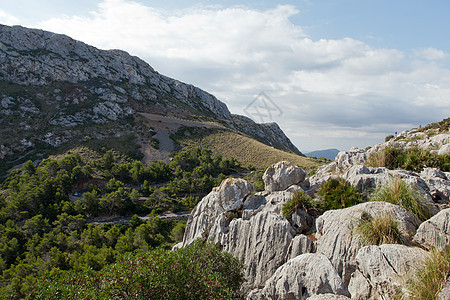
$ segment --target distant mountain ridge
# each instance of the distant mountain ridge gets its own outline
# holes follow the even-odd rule
[[[0,26],[0,128],[0,158],[12,162],[32,151],[35,155],[56,147],[67,147],[91,140],[104,140],[132,136],[155,144],[153,129],[145,126],[145,122],[138,117],[138,113],[155,113],[180,119],[195,120],[202,122],[214,122],[276,148],[302,155],[277,124],[258,124],[245,117],[232,115],[225,104],[212,95],[192,85],[186,84],[160,74],[144,61],[121,50],[101,50],[66,36],[36,29],[30,29],[19,26]]]
[[[333,148],[331,149],[320,150],[312,151],[304,154],[308,157],[316,157],[318,158],[323,157],[332,160],[334,160],[337,155],[340,151],[340,150]]]

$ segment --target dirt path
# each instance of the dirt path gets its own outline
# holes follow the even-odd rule
[[[131,217],[98,217],[100,218],[95,218],[87,221],[87,224],[99,225],[106,224],[128,224],[131,219]],[[191,212],[189,211],[182,211],[184,212],[180,212],[174,213],[175,212],[165,213],[157,216],[161,219],[172,220],[184,220],[186,221],[188,219]],[[150,218],[147,216],[138,217],[144,221],[146,221]]]
[[[159,141],[159,149],[153,148],[150,144],[141,141],[140,144],[142,148],[144,156],[143,162],[147,164],[151,162],[161,160],[167,162],[169,161],[169,154],[176,149],[176,144],[170,137],[170,135],[176,132],[181,126],[208,128],[216,128],[227,129],[220,125],[181,119],[154,114],[146,113],[138,113],[145,118],[145,124],[149,127],[153,128],[156,133],[153,137]]]

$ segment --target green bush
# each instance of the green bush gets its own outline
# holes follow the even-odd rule
[[[362,202],[362,198],[361,195],[356,188],[351,185],[341,178],[331,178],[320,187],[318,194],[320,206],[323,210],[338,209],[349,207],[357,204]]]
[[[423,194],[417,189],[402,180],[398,177],[394,177],[386,184],[382,185],[375,190],[371,197],[371,201],[382,201],[387,202],[398,205],[402,207],[408,211],[414,214],[422,221],[429,219],[432,215],[431,209],[427,205],[424,198]]]
[[[385,137],[385,142],[387,142],[394,138],[394,135],[389,135]]]
[[[134,254],[126,254],[119,258],[115,264],[109,265],[98,272],[87,270],[82,272],[66,271],[50,273],[38,279],[33,297],[40,299],[235,299],[239,297],[239,289],[244,280],[244,266],[229,253],[221,252],[218,246],[209,242],[198,240],[189,246],[172,252],[160,249]]]
[[[356,226],[353,230],[353,234],[358,235],[363,246],[371,245],[392,244],[404,244],[405,240],[402,235],[398,227],[398,223],[392,218],[391,214],[387,213],[380,213],[374,217],[366,212],[362,212],[361,217]]]
[[[312,201],[311,197],[307,195],[301,191],[297,190],[293,194],[290,200],[283,204],[282,209],[282,213],[285,218],[291,222],[292,220],[292,214],[298,209],[302,209],[309,212],[313,212],[315,208]]]
[[[443,286],[450,275],[450,247],[448,247],[443,251],[439,251],[435,249],[431,250],[428,257],[423,264],[417,268],[415,274],[408,280],[406,296],[410,299],[415,300],[436,300]]]

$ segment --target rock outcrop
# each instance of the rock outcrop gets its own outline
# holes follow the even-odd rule
[[[399,206],[383,202],[366,202],[344,209],[327,211],[316,220],[317,234],[316,251],[323,254],[330,260],[345,284],[349,283],[352,274],[356,269],[356,255],[361,247],[361,243],[357,236],[353,233],[352,229],[357,223],[360,218],[363,211],[372,215],[376,215],[382,212],[391,214],[393,218],[398,222],[399,227],[405,238],[413,236],[420,223],[417,217]]]
[[[250,299],[299,299],[308,298],[309,296],[328,293],[338,295],[350,296],[349,292],[329,260],[323,254],[303,254],[288,261],[275,272],[272,277],[267,280],[264,288],[259,291],[253,291]]]
[[[253,190],[253,186],[245,180],[241,179],[228,178],[222,182],[220,186],[216,188],[204,198],[202,200],[193,210],[187,222],[183,242],[184,247],[199,238],[207,238],[211,229],[220,215],[225,214],[233,210],[237,210],[243,206],[244,198],[250,194]]]
[[[241,206],[236,210],[219,210],[219,214],[211,214],[206,207],[215,191],[203,199],[192,215],[200,221],[207,219],[209,224],[206,238],[211,238],[222,245],[224,250],[231,253],[247,265],[246,276],[247,281],[242,290],[248,299],[351,299],[371,299],[375,300],[390,299],[405,291],[405,280],[427,257],[426,248],[436,247],[441,250],[448,246],[450,241],[450,208],[439,211],[442,207],[434,204],[449,203],[449,174],[434,168],[425,168],[420,172],[369,167],[363,165],[369,154],[365,150],[353,149],[339,155],[334,162],[322,167],[311,177],[305,179],[305,172],[289,163],[281,162],[270,166],[263,175],[266,190],[242,198],[233,207]],[[398,178],[411,185],[423,195],[422,202],[429,207],[434,216],[421,224],[418,217],[400,206],[385,202],[365,202],[348,208],[325,211],[319,216],[301,205],[295,208],[288,221],[281,214],[283,205],[298,191],[306,193],[313,198],[312,203],[321,202],[316,193],[321,185],[330,179],[340,177],[355,187],[369,199],[374,189],[386,184],[394,178]],[[364,246],[360,237],[354,230],[366,213],[374,217],[388,213],[396,223],[405,245],[392,244]],[[419,147],[436,147],[448,141],[444,135],[420,144]],[[194,225],[186,233],[192,238],[197,236],[190,233]],[[424,248],[417,248],[418,243]]]
[[[426,248],[430,249],[434,247],[440,250],[444,250],[450,243],[450,207],[441,211],[437,214],[428,220],[422,223],[419,227],[414,237],[414,241]]]
[[[271,166],[267,168],[262,178],[264,182],[266,190],[270,192],[279,191],[285,190],[292,185],[296,185],[305,179],[306,174],[304,170],[290,163],[291,162],[282,161]]]
[[[414,271],[416,266],[424,262],[427,256],[426,251],[416,247],[408,247],[404,245],[390,244],[378,246],[373,245],[364,247],[359,250],[356,257],[357,269],[353,274],[349,286],[349,290],[353,299],[392,299],[400,293],[405,283],[405,276]]]

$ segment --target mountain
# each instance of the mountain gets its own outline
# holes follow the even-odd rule
[[[334,148],[332,149],[318,150],[306,153],[304,154],[308,157],[316,157],[318,158],[323,157],[327,159],[334,160],[337,155],[340,151],[337,149]]]
[[[243,116],[232,115],[225,104],[212,95],[192,85],[186,84],[158,73],[146,62],[123,51],[117,50],[101,50],[66,36],[36,29],[30,29],[19,26],[0,26],[0,132],[0,158],[3,169],[27,159],[36,159],[56,151],[66,150],[78,145],[84,145],[101,148],[114,148],[136,157],[145,157],[150,160],[167,159],[170,152],[177,149],[177,145],[169,137],[183,127],[215,127],[249,137],[275,148],[303,156],[286,136],[277,124],[258,124]],[[165,116],[164,120],[156,120],[157,116]]]

